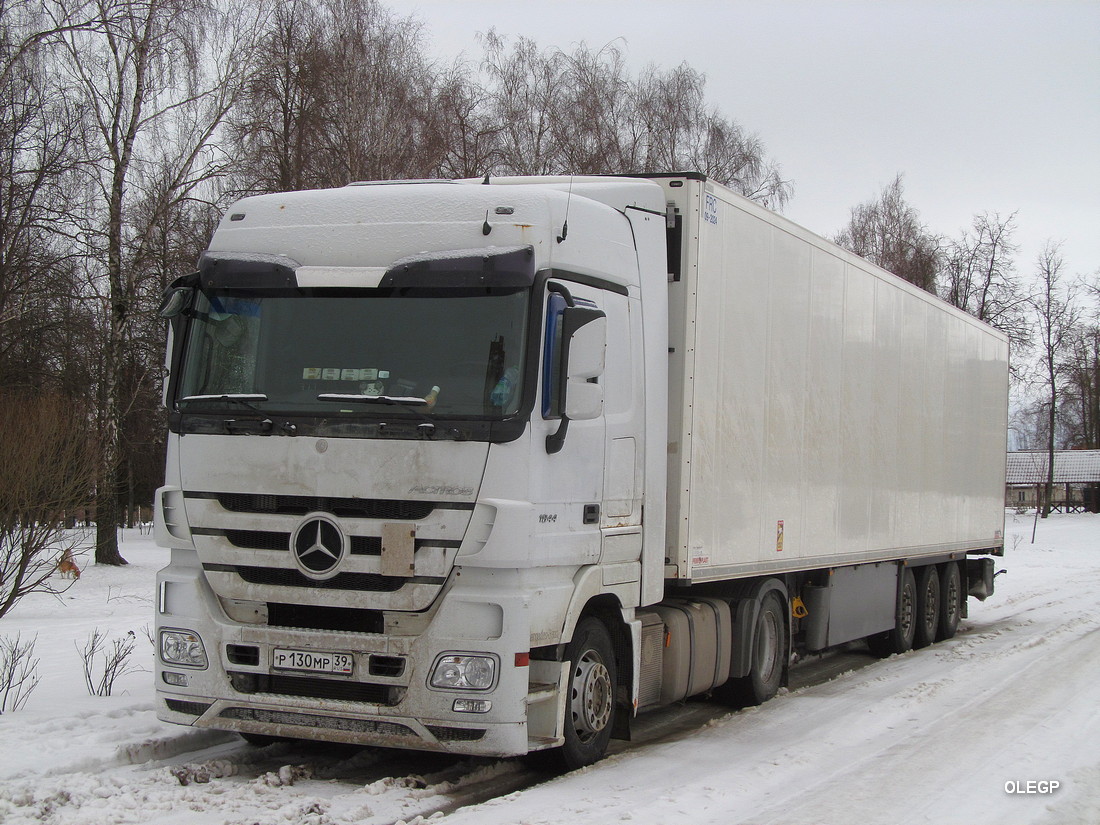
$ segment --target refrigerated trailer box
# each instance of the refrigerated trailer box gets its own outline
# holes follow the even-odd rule
[[[992,593],[992,556],[1002,552],[1008,348],[1004,336],[935,298],[696,173],[634,177],[488,178],[483,181],[381,183],[246,198],[229,209],[195,271],[168,290],[161,313],[171,320],[165,400],[171,413],[166,482],[157,495],[157,537],[173,554],[158,578],[158,716],[172,722],[238,731],[253,741],[295,737],[489,755],[550,751],[568,768],[593,762],[638,712],[702,693],[740,704],[766,701],[784,684],[793,655],[864,638],[874,653],[902,652],[954,635],[968,596]]]
[[[691,189],[681,265],[670,284],[670,381],[668,578],[697,581],[802,569],[807,563],[832,565],[994,548],[1002,543],[1007,401],[1007,346],[1004,336],[946,303],[743,198],[703,181],[684,181]]]

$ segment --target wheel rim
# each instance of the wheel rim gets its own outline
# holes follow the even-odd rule
[[[947,583],[946,604],[946,616],[949,622],[954,622],[960,613],[960,585],[958,577],[949,575]]]
[[[924,596],[924,623],[925,631],[930,632],[934,630],[938,619],[939,603],[939,599],[938,582],[934,580],[932,576],[929,576],[925,589]]]
[[[586,741],[600,733],[609,723],[612,713],[612,686],[609,672],[598,653],[593,650],[587,650],[575,663],[572,684],[571,709],[574,728],[581,740]]]
[[[770,681],[778,664],[779,632],[777,618],[774,613],[767,611],[763,614],[761,625],[758,630],[756,653],[756,665],[761,681],[766,682]]]
[[[912,587],[907,584],[903,588],[901,604],[901,613],[899,626],[904,636],[908,638],[915,628],[915,595]]]

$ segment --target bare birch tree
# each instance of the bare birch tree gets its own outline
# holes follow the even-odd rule
[[[582,43],[569,53],[553,47],[541,51],[533,39],[520,37],[512,43],[492,30],[481,38],[485,52],[482,64],[489,119],[498,125],[498,154],[494,174],[576,174],[698,171],[748,197],[779,209],[789,200],[793,187],[780,176],[779,167],[768,158],[762,141],[716,111],[708,109],[705,100],[705,77],[685,63],[666,70],[651,65],[635,78],[628,73],[622,51],[613,43],[594,51]]]
[[[72,310],[78,302],[74,263],[68,256],[66,231],[73,223],[67,217],[75,205],[71,193],[75,169],[79,162],[75,108],[57,85],[49,82],[52,68],[44,34],[51,29],[35,4],[0,2],[0,387],[38,388],[83,396],[86,387],[67,380],[68,367],[61,351],[68,324],[87,322]]]
[[[140,294],[149,284],[135,262],[141,259],[150,228],[211,173],[209,152],[216,131],[234,99],[242,54],[249,44],[249,23],[242,9],[219,8],[203,0],[94,0],[80,8],[91,8],[92,27],[61,31],[52,39],[65,56],[64,78],[78,98],[87,119],[84,130],[90,200],[87,206],[86,252],[105,313],[100,390],[100,471],[96,491],[96,563],[125,564],[118,551],[117,528],[120,523],[120,466],[122,422],[130,402],[122,382],[126,354],[140,310]],[[55,23],[75,17],[74,0],[51,0],[49,10]],[[132,208],[137,201],[153,207],[140,214]]]
[[[898,174],[893,181],[882,189],[878,197],[852,208],[848,225],[832,239],[838,244],[925,290],[935,292],[936,280],[941,258],[939,238],[928,230],[921,221],[917,210],[905,200],[902,175]]]
[[[1041,512],[1043,519],[1049,515],[1052,503],[1057,420],[1064,379],[1063,355],[1071,342],[1077,326],[1080,310],[1075,289],[1064,282],[1064,261],[1058,244],[1048,242],[1036,259],[1037,292],[1029,301],[1035,319],[1040,371],[1040,384],[1044,392],[1043,405],[1048,416],[1045,423],[1048,460],[1048,474],[1044,487],[1045,491]]]
[[[1020,364],[1019,358],[1030,346],[1030,319],[1029,296],[1020,282],[1015,264],[1018,247],[1014,239],[1016,213],[1003,218],[998,214],[985,212],[974,216],[971,227],[946,246],[941,277],[941,295],[948,302],[986,322],[1008,335],[1012,346],[1014,364]]]
[[[411,17],[397,17],[376,0],[289,0],[275,8],[261,33],[262,47],[255,51],[248,84],[231,120],[231,153],[238,159],[232,187],[236,192],[278,191],[343,185],[361,179],[424,177],[435,173],[439,166],[437,113],[431,110],[436,98],[435,74],[424,55],[422,25]]]

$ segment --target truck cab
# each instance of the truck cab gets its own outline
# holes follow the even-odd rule
[[[636,691],[630,666],[616,667],[609,645],[630,646],[641,630],[634,608],[658,600],[663,587],[666,318],[666,196],[649,180],[560,179],[381,184],[246,198],[229,209],[195,271],[171,286],[162,313],[172,319],[165,398],[171,416],[166,483],[157,493],[156,536],[172,555],[158,579],[158,715],[167,721],[239,731],[249,737],[295,737],[493,755],[565,747],[568,765],[586,764],[606,744],[615,708],[629,714]],[[569,652],[578,627],[589,637],[600,627],[586,651]]]

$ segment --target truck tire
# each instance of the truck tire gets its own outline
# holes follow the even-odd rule
[[[957,562],[948,562],[942,566],[940,573],[940,612],[937,635],[937,640],[951,639],[955,635],[961,619],[963,592],[960,570]]]
[[[912,649],[916,625],[917,590],[915,578],[912,569],[906,567],[901,575],[897,596],[896,622],[894,628],[888,631],[867,637],[868,646],[874,655],[884,658],[890,655],[904,653]]]
[[[555,752],[559,763],[566,770],[572,770],[592,764],[604,756],[613,728],[617,671],[611,639],[606,626],[599,619],[589,616],[580,621],[567,648],[566,657],[570,665],[564,720],[564,744]]]
[[[936,641],[940,615],[941,594],[939,573],[934,564],[921,567],[915,577],[916,581],[917,606],[913,648],[918,649],[926,647]]]
[[[789,643],[783,601],[775,591],[770,591],[763,598],[754,628],[750,668],[748,675],[730,679],[714,691],[715,698],[736,707],[745,707],[759,705],[775,696],[782,682],[783,674],[787,661]]]

